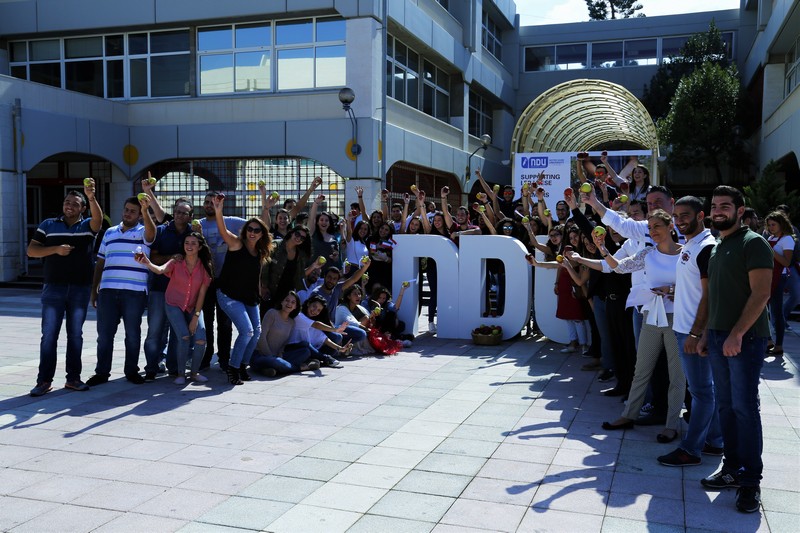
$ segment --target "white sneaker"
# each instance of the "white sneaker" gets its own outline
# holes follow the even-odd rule
[[[208,378],[198,373],[193,377],[192,378],[195,382],[199,382],[203,383],[208,381]]]
[[[179,385],[183,385],[187,382],[186,381],[185,377],[181,376],[179,376],[174,380],[174,384]]]
[[[437,330],[435,322],[429,322],[429,327],[428,331],[432,333],[436,333]]]

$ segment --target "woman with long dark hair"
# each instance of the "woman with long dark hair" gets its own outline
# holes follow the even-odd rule
[[[294,327],[295,319],[300,312],[300,299],[296,292],[290,290],[277,306],[267,311],[262,322],[262,334],[258,341],[257,348],[251,363],[251,368],[268,377],[272,377],[278,374],[286,374],[318,369],[320,365],[319,361],[312,358],[308,346],[300,345],[290,350],[286,348]]]
[[[299,225],[290,228],[285,236],[274,249],[268,262],[266,262],[261,272],[261,295],[265,305],[264,314],[269,309],[279,304],[290,291],[298,291],[303,289],[303,279],[313,270],[322,266],[321,261],[311,261],[311,245],[309,241],[310,232],[307,227]]]
[[[372,262],[370,266],[370,277],[367,289],[369,292],[375,284],[379,284],[385,286],[391,286],[392,280],[392,253],[395,242],[392,237],[394,232],[392,223],[385,222],[380,225],[377,235],[370,236],[368,242],[368,246],[370,258]]]
[[[325,200],[325,196],[320,194],[315,199],[310,210],[308,226],[311,242],[312,253],[313,257],[324,257],[329,266],[335,266],[341,269],[343,261],[341,254],[341,241],[347,239],[347,229],[345,221],[326,211],[318,212],[319,207]]]
[[[224,196],[218,195],[213,199],[218,230],[228,247],[223,268],[218,280],[217,298],[220,306],[231,320],[239,333],[232,349],[228,371],[228,379],[231,384],[238,385],[250,380],[247,367],[259,338],[261,330],[258,304],[260,295],[260,271],[270,259],[272,245],[271,236],[265,224],[261,219],[254,217],[247,220],[238,236],[228,231],[223,215]]]
[[[307,346],[313,359],[319,360],[322,364],[334,368],[342,368],[341,364],[334,356],[338,354],[348,355],[351,351],[353,346],[351,341],[342,346],[342,332],[349,326],[346,322],[336,328],[331,325],[325,298],[314,292],[302,305],[301,313],[296,316],[294,327],[284,350],[291,351],[303,346]]]
[[[186,383],[185,374],[186,362],[192,341],[196,346],[193,352],[190,379],[201,383],[208,380],[198,372],[204,354],[206,335],[202,313],[206,292],[213,278],[213,273],[211,251],[202,234],[198,232],[192,232],[183,239],[183,260],[171,259],[161,266],[153,264],[146,254],[139,254],[135,256],[136,261],[146,266],[152,273],[165,275],[170,279],[165,294],[165,312],[173,331],[178,336],[178,346],[176,356],[179,375],[173,382],[181,386]]]

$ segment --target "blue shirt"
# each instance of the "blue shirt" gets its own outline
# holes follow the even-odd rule
[[[91,219],[81,217],[73,226],[68,226],[62,215],[56,218],[48,218],[41,223],[31,240],[46,246],[72,245],[74,249],[66,256],[55,254],[43,257],[44,273],[44,283],[53,283],[87,285],[92,285],[93,267],[92,257],[95,233],[90,229]]]
[[[104,234],[97,258],[105,260],[99,290],[108,289],[117,289],[147,292],[148,272],[147,267],[135,261],[134,256],[137,247],[141,246],[143,252],[149,256],[151,242],[144,241],[145,226],[140,223],[136,226],[123,232],[123,223],[109,228]]]

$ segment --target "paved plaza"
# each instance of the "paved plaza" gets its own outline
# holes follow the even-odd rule
[[[559,354],[557,345],[535,336],[489,348],[422,334],[413,347],[393,357],[367,357],[343,361],[346,367],[271,379],[261,378],[234,388],[216,366],[207,372],[209,383],[179,387],[166,377],[143,385],[129,384],[122,375],[122,332],[118,332],[112,381],[87,392],[63,391],[63,331],[54,391],[38,399],[27,396],[36,379],[40,330],[38,290],[0,289],[2,340],[0,351],[0,530],[18,532],[230,532],[234,531],[371,532],[561,531],[565,532],[798,531],[800,520],[800,337],[788,331],[784,359],[766,359],[761,387],[765,471],[762,486],[763,511],[748,516],[734,511],[734,491],[705,492],[698,480],[717,469],[718,458],[704,456],[702,465],[683,469],[660,466],[655,459],[676,445],[656,443],[657,426],[606,434],[600,422],[617,418],[623,409],[619,399],[601,396],[595,373],[580,371],[582,356]],[[94,312],[85,325],[84,380],[93,374],[96,340]]]

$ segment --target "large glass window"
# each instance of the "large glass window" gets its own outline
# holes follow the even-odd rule
[[[198,29],[199,94],[204,95],[254,91],[271,91],[271,59],[272,27],[270,23],[253,24],[204,28]]]
[[[555,70],[555,46],[540,46],[536,47],[526,47],[524,51],[524,72],[546,71]]]
[[[787,97],[800,83],[800,38],[798,38],[792,46],[786,55],[785,66],[786,71],[785,80],[785,90],[784,97]]]
[[[658,63],[657,50],[657,39],[626,40],[624,44],[624,58],[625,66],[636,66],[655,65]]]
[[[556,48],[556,70],[573,70],[586,68],[587,54],[587,45],[584,43],[578,44],[558,45]]]
[[[73,37],[30,41],[19,41],[11,43],[11,73],[15,76],[69,90],[106,98],[127,98],[189,95],[190,73],[189,29],[154,32]]]
[[[679,57],[682,48],[691,36],[685,35],[683,36],[666,37],[662,38],[662,48],[661,52],[662,62],[669,62],[671,58],[675,58]]]
[[[603,68],[618,67],[623,65],[623,45],[622,41],[612,42],[592,43],[592,59],[591,64],[592,68]]]
[[[488,12],[484,10],[482,14],[482,46],[500,61],[502,58],[502,31],[491,17]]]
[[[470,90],[469,97],[469,134],[478,137],[484,134],[494,135],[493,130],[493,111],[489,102],[474,91]]]
[[[395,38],[389,37],[387,49],[388,53],[386,66],[387,86],[387,95],[410,106],[420,110],[443,121],[448,121],[450,114],[450,75],[430,61],[423,58],[414,50]]]

